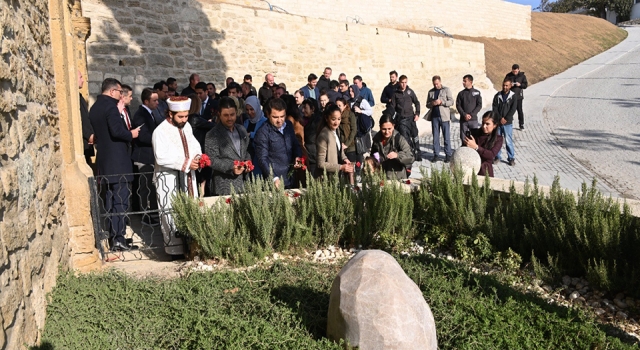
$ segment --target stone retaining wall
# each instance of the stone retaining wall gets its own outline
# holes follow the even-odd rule
[[[432,31],[433,26],[440,27],[449,34],[479,37],[494,37],[500,39],[510,39],[531,40],[531,6],[499,0],[355,0],[348,1],[334,0],[315,0],[311,1],[289,0],[268,0],[270,4],[293,14],[350,23],[358,22],[367,25],[380,26],[415,31]],[[270,6],[263,0],[217,0],[225,2],[265,9]],[[282,11],[276,7],[273,11]]]
[[[87,42],[90,94],[94,96],[99,93],[99,84],[105,77],[114,77],[134,87],[134,98],[138,100],[143,88],[171,76],[177,78],[180,89],[188,84],[187,78],[192,71],[199,73],[202,81],[214,82],[221,91],[225,77],[231,76],[238,80],[248,73],[254,76],[254,85],[261,86],[266,73],[274,72],[277,82],[285,82],[290,93],[303,86],[309,73],[321,74],[325,66],[332,66],[335,78],[344,71],[350,79],[359,73],[373,92],[376,100],[376,120],[382,110],[379,101],[380,94],[387,83],[389,71],[394,70],[409,76],[409,86],[415,90],[420,100],[424,115],[427,91],[432,88],[431,77],[436,74],[442,76],[444,84],[456,91],[462,88],[461,83],[463,74],[474,74],[479,89],[485,89],[485,96],[492,96],[494,91],[490,81],[485,76],[484,44],[365,25],[347,24],[333,21],[285,14],[204,0],[170,1],[153,3],[134,0],[115,1],[85,0],[83,4],[84,15],[92,19],[92,35]]]

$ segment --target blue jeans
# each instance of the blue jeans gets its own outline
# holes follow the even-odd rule
[[[438,156],[440,152],[440,130],[442,130],[444,140],[445,154],[447,157],[451,157],[452,153],[450,138],[450,121],[443,122],[440,117],[432,118],[432,126],[433,144],[434,156]]]
[[[503,136],[505,141],[506,149],[507,151],[508,161],[515,160],[515,153],[513,139],[513,124],[507,124],[499,126],[498,134]],[[500,150],[495,158],[501,159],[501,154],[502,150]]]

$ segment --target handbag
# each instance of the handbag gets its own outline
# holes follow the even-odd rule
[[[355,142],[356,150],[357,154],[362,154],[369,153],[372,146],[371,132],[370,131],[365,134],[359,137],[355,137]]]

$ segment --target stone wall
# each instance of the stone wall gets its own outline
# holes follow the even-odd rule
[[[437,74],[443,77],[443,83],[455,90],[461,90],[462,75],[469,73],[475,75],[478,88],[486,89],[488,97],[493,89],[485,74],[484,44],[379,27],[340,23],[328,20],[309,18],[203,0],[171,1],[153,3],[130,0],[121,2],[85,0],[83,4],[84,15],[92,19],[92,35],[87,42],[87,49],[90,89],[91,96],[98,94],[100,82],[107,77],[114,77],[134,87],[134,96],[137,100],[143,88],[171,76],[177,78],[180,89],[188,85],[187,76],[193,72],[199,73],[202,81],[214,81],[221,91],[226,76],[231,76],[238,80],[248,73],[254,76],[254,85],[261,85],[266,73],[275,73],[276,82],[286,82],[290,94],[305,84],[307,75],[313,72],[320,75],[325,66],[332,66],[335,80],[340,72],[345,72],[350,79],[357,74],[361,74],[377,100],[388,81],[388,71],[395,70],[409,77],[409,84],[417,93],[425,113],[426,94],[431,87],[431,77]],[[378,102],[376,119],[383,106]]]
[[[494,37],[500,39],[514,39],[531,40],[531,7],[500,0],[353,0],[349,1],[335,0],[316,0],[310,1],[288,0],[269,0],[270,4],[293,14],[350,23],[360,22],[367,25],[380,26],[416,31],[431,31],[433,26],[440,27],[449,34],[480,37]],[[269,5],[264,0],[221,0],[221,1],[264,9],[268,9]],[[275,7],[273,11],[282,11]]]
[[[48,0],[1,0],[0,5],[0,27],[4,29],[1,41],[0,82],[2,90],[0,97],[0,194],[0,326],[0,349],[19,349],[24,344],[33,344],[37,339],[39,330],[43,325],[45,317],[45,295],[53,288],[59,267],[68,266],[68,227],[65,217],[65,197],[63,192],[61,142],[57,115],[51,42],[49,27]]]
[[[88,19],[76,17],[81,11],[79,0],[0,0],[0,26],[3,30],[0,46],[0,88],[0,273],[0,349],[18,349],[38,343],[45,322],[46,294],[54,287],[59,271],[70,268],[82,271],[100,268],[101,264],[95,245],[89,209],[88,177],[92,174],[83,157],[77,78],[78,69],[86,65],[78,64],[84,56],[84,39],[88,33]]]

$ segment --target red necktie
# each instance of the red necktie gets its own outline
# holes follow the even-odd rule
[[[131,125],[128,114],[125,108],[123,111],[123,119],[124,119],[127,126],[128,130],[131,130]]]

